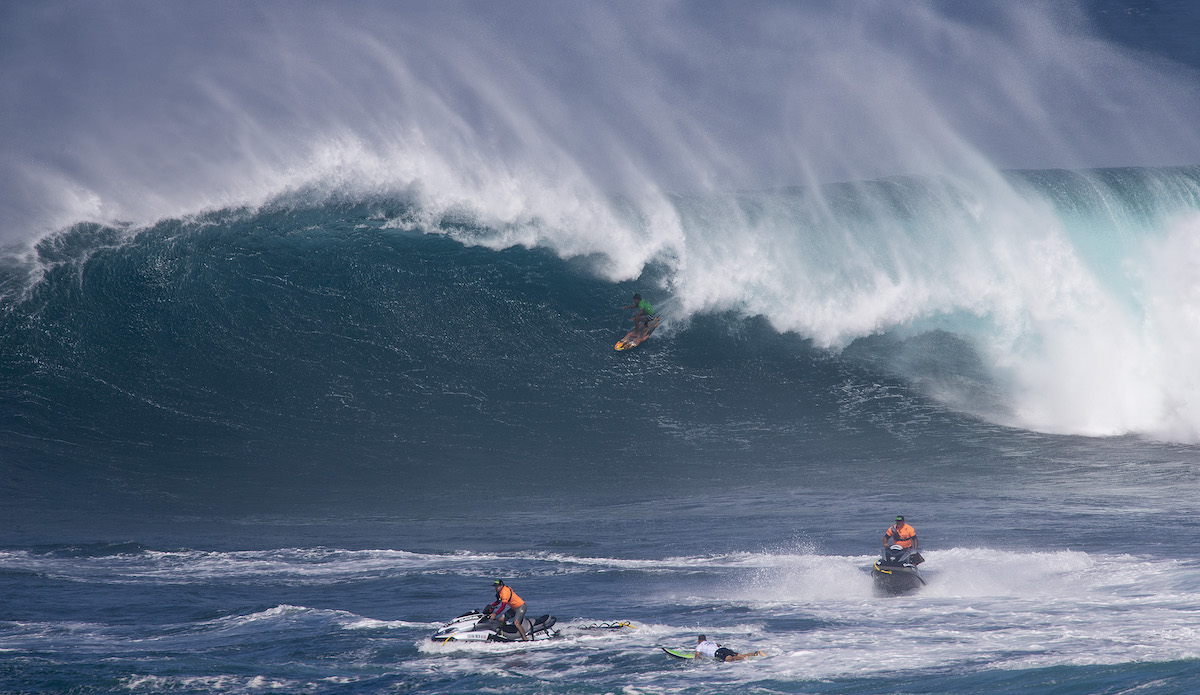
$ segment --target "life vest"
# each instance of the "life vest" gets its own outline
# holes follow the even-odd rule
[[[506,603],[511,608],[518,608],[524,605],[525,602],[509,587],[505,584],[497,593],[498,600],[502,603]]]
[[[915,530],[905,522],[898,529],[896,525],[890,526],[884,536],[891,536],[894,543],[904,548],[908,548],[912,546],[913,540],[916,536]]]
[[[643,299],[638,301],[637,306],[639,308],[647,315],[651,315],[654,314],[654,309],[652,305],[648,300]]]

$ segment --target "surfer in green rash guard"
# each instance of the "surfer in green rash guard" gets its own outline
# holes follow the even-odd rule
[[[635,323],[635,328],[649,325],[649,323],[653,320],[655,311],[652,305],[649,301],[642,298],[640,294],[636,293],[633,296],[633,305],[624,306],[621,308],[635,308],[638,310],[632,318]]]

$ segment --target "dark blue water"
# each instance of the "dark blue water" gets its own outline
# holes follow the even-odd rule
[[[127,5],[89,31],[87,7],[8,12],[33,34],[95,48],[94,75],[154,104],[153,65],[137,56],[222,56],[204,41],[221,25],[231,56],[247,50],[240,21],[274,26],[273,59],[298,70],[254,104],[231,77],[170,84],[198,114],[240,114],[246,159],[224,160],[225,138],[198,137],[182,119],[180,142],[97,116],[91,125],[130,138],[73,163],[14,145],[26,193],[57,180],[56,223],[36,234],[21,226],[54,205],[13,203],[0,283],[0,691],[32,693],[464,693],[1190,693],[1200,689],[1200,573],[1191,526],[1200,511],[1196,264],[1200,256],[1200,173],[1177,115],[1119,142],[1080,121],[1037,137],[1065,145],[1052,166],[1008,166],[961,110],[934,124],[921,98],[900,98],[870,131],[897,146],[849,163],[862,177],[797,176],[767,186],[587,187],[577,175],[585,163],[615,173],[621,166],[560,135],[551,122],[533,139],[513,113],[602,112],[571,79],[631,77],[616,63],[574,73],[531,46],[521,50],[546,87],[506,102],[481,77],[512,56],[468,41],[444,59],[368,40],[367,19],[404,27],[415,46],[483,9],[361,5],[343,17],[314,6],[222,12],[161,8],[121,30],[148,44],[101,49]],[[979,88],[1027,74],[1000,47],[1048,60],[1055,78],[1007,93],[1017,114],[1081,115],[1042,93],[1072,74],[1075,98],[1096,96],[1086,78],[1120,65],[1103,93],[1115,100],[1138,95],[1147,74],[1163,107],[1194,93],[1193,11],[1183,4],[1094,2],[1079,8],[927,5],[900,16],[884,5],[656,9],[693,28],[698,47],[730,49],[743,36],[785,46],[771,26],[844,27],[838,46],[809,45],[856,76],[863,46],[879,51],[878,71],[910,76],[915,94],[938,104],[939,55],[962,39],[996,61]],[[647,71],[711,91],[740,74],[746,100],[763,98],[747,65],[779,66],[782,53],[730,50],[730,75],[715,75],[703,50],[674,52],[630,10],[608,7],[574,17],[627,28],[613,52],[642,51]],[[427,639],[444,620],[488,603],[497,576],[563,628],[559,638],[531,645],[438,645]],[[878,598],[866,571],[895,513],[917,527],[928,585],[912,597]],[[368,146],[382,121],[344,119],[305,98],[304,61],[320,84],[407,104],[423,118],[395,123],[399,148],[377,161]],[[391,79],[293,44],[316,25],[359,39]],[[338,144],[259,190],[273,150],[312,127]],[[634,291],[654,301],[665,323],[642,347],[618,353]],[[693,645],[697,634],[766,657],[732,664],[682,662],[659,649]],[[674,151],[667,142],[657,157],[710,164],[715,182],[739,166],[714,151]],[[171,147],[193,166],[129,164],[129,145]],[[29,64],[74,66],[77,56],[42,52],[24,39],[6,49]],[[726,119],[677,120],[688,135],[725,133]],[[163,48],[180,18],[198,21],[190,43]],[[474,121],[506,104],[508,120],[491,132]],[[28,71],[8,68],[4,89],[21,93]],[[525,160],[508,149],[512,135],[540,154]],[[664,167],[636,169],[657,183],[673,177]],[[772,155],[738,150],[780,174]],[[954,142],[934,157],[913,144]],[[245,79],[265,76],[264,62],[249,62]]]

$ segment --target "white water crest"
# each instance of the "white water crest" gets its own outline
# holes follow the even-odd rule
[[[912,173],[958,177],[993,188],[995,169],[1195,164],[1200,148],[1187,116],[1200,103],[1191,76],[1094,37],[1082,10],[1058,3],[973,3],[972,10],[934,3],[746,3],[704,8],[687,3],[561,5],[554,2],[492,3],[259,3],[252,6],[164,5],[148,2],[8,6],[0,84],[7,103],[20,105],[4,135],[4,180],[13,183],[0,224],[6,240],[86,217],[145,221],[207,207],[256,202],[296,187],[404,190],[415,186],[432,201],[469,205],[497,219],[569,220],[614,190],[642,201],[663,191],[716,191],[858,180]],[[633,252],[619,236],[608,249],[615,260]],[[568,229],[554,226],[541,241],[554,245]]]

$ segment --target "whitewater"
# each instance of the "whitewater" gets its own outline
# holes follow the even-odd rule
[[[514,3],[9,4],[0,9],[0,96],[11,115],[0,142],[0,687],[13,692],[332,693],[1191,693],[1200,688],[1199,573],[1191,526],[1199,511],[1200,152],[1195,10],[1178,4],[1095,0],[1077,3]],[[559,623],[561,637],[532,645],[439,645],[428,638],[447,619],[490,602],[496,577]],[[905,598],[877,597],[867,571],[895,514],[906,514],[921,539],[927,587]],[[765,657],[727,664],[676,661],[659,648],[692,646],[698,634]],[[665,322],[643,346],[618,353],[635,291],[651,300]]]

